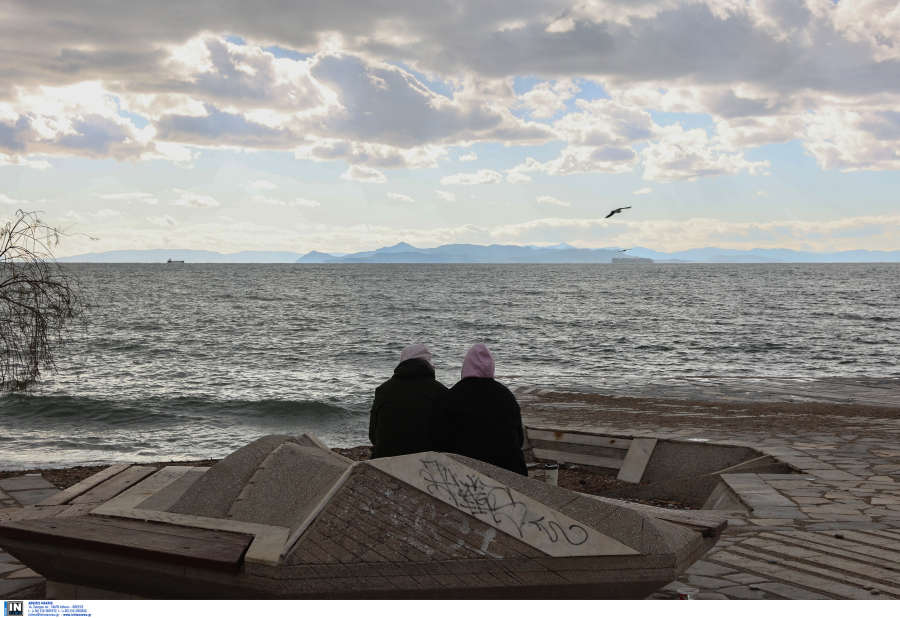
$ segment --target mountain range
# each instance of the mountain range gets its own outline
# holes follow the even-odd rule
[[[783,249],[764,249],[738,250],[709,247],[666,253],[640,247],[623,251],[618,248],[587,249],[574,247],[565,243],[547,247],[539,246],[451,244],[424,250],[402,242],[394,246],[350,254],[313,251],[306,254],[282,251],[245,251],[228,254],[197,250],[129,250],[95,253],[59,258],[59,262],[116,262],[149,263],[182,260],[188,263],[299,263],[303,264],[394,263],[610,263],[614,257],[646,257],[660,263],[786,263],[869,262],[900,262],[900,251],[881,251],[859,250],[828,253],[816,253]]]

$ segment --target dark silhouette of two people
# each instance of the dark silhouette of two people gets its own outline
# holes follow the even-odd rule
[[[527,470],[522,449],[524,434],[519,405],[510,389],[494,379],[495,372],[493,355],[484,343],[477,343],[469,349],[463,362],[460,381],[449,389],[436,379],[432,355],[424,344],[405,347],[392,377],[377,388],[370,416],[369,437],[374,447],[372,458],[390,457],[428,451],[455,453],[478,460],[527,476]]]

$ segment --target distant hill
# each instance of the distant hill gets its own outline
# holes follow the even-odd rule
[[[659,263],[761,263],[900,262],[900,251],[876,251],[860,250],[830,253],[815,253],[781,249],[734,250],[711,247],[666,253],[640,247],[631,248],[625,254],[616,249],[580,249],[564,243],[548,247],[504,245],[449,244],[434,248],[421,249],[406,243],[399,244],[370,251],[349,254],[314,251],[305,254],[280,251],[245,251],[227,254],[208,251],[179,249],[129,250],[95,253],[59,258],[59,262],[132,263],[157,263],[180,259],[187,263],[299,263],[303,264],[392,263],[610,263],[612,257],[648,257]]]

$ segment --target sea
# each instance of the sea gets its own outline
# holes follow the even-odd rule
[[[714,375],[733,376],[900,376],[900,264],[439,264],[331,265],[271,264],[66,264],[92,297],[87,323],[57,355],[57,367],[31,395],[0,396],[0,470],[113,463],[190,460],[221,457],[264,434],[313,432],[333,448],[367,444],[368,416],[375,387],[390,377],[404,345],[423,342],[433,350],[438,379],[449,386],[456,383],[466,349],[479,340],[493,349],[499,380],[509,384],[549,383],[590,384],[608,376],[665,377]]]

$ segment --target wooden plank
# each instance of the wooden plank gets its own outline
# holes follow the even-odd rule
[[[132,486],[107,502],[107,507],[121,509],[133,509],[193,469],[191,466],[167,466]]]
[[[55,505],[51,506],[35,505],[24,507],[18,514],[17,512],[9,521],[19,521],[54,517],[69,508],[67,505]]]
[[[118,464],[109,467],[74,485],[42,501],[39,505],[46,506],[68,504],[70,500],[80,496],[100,484],[129,468],[131,464]]]
[[[109,479],[82,495],[71,500],[69,504],[99,504],[107,501],[134,485],[155,472],[157,468],[146,466],[132,466]]]
[[[896,584],[900,584],[900,573],[881,568],[877,566],[822,553],[806,547],[800,547],[786,544],[782,542],[757,537],[743,540],[740,547],[748,546],[763,549],[769,552],[778,553],[833,569],[837,569]]]
[[[651,438],[634,438],[618,474],[617,479],[625,482],[638,483],[640,482],[657,443],[657,439]]]
[[[537,449],[533,449],[533,456],[539,459],[545,459],[556,462],[570,463],[595,466],[606,468],[619,469],[622,464],[622,460],[611,458],[606,458],[573,453],[567,453],[553,450]]]
[[[698,514],[693,511],[668,509],[588,494],[579,494],[599,501],[634,510],[646,515],[672,523],[680,525],[702,532],[704,537],[717,537],[728,527],[727,518],[712,517]]]
[[[528,429],[527,432],[529,440],[541,440],[572,444],[594,446],[623,449],[627,450],[631,445],[632,440],[604,436],[581,434],[566,432],[532,429]]]
[[[861,600],[873,598],[870,592],[856,586],[851,586],[833,579],[826,579],[784,567],[787,566],[804,568],[804,565],[791,562],[772,564],[766,561],[767,557],[755,555],[751,557],[733,552],[729,547],[705,559],[727,564],[743,571],[750,571],[805,587],[821,591],[838,597]],[[837,576],[846,581],[840,574],[833,574],[829,573],[832,577]]]
[[[775,534],[771,533],[763,533],[759,537],[777,541],[793,543],[805,548],[812,549],[825,553],[870,563],[879,566],[891,569],[900,568],[900,554],[872,547],[864,546],[843,540],[836,539],[831,535],[818,534],[796,531],[786,531]]]
[[[238,571],[244,555],[252,541],[252,535],[220,531],[213,532],[204,530],[184,528],[163,524],[143,522],[127,522],[127,527],[115,519],[92,517],[75,517],[16,522],[0,525],[0,536],[22,540],[76,548],[103,553],[233,573]]]
[[[252,523],[157,511],[136,509],[131,510],[111,509],[102,504],[90,512],[92,516],[101,515],[155,522],[167,523],[210,530],[221,530],[253,534],[254,540],[244,558],[244,562],[249,562],[274,566],[278,565],[281,552],[290,532],[287,528]]]

